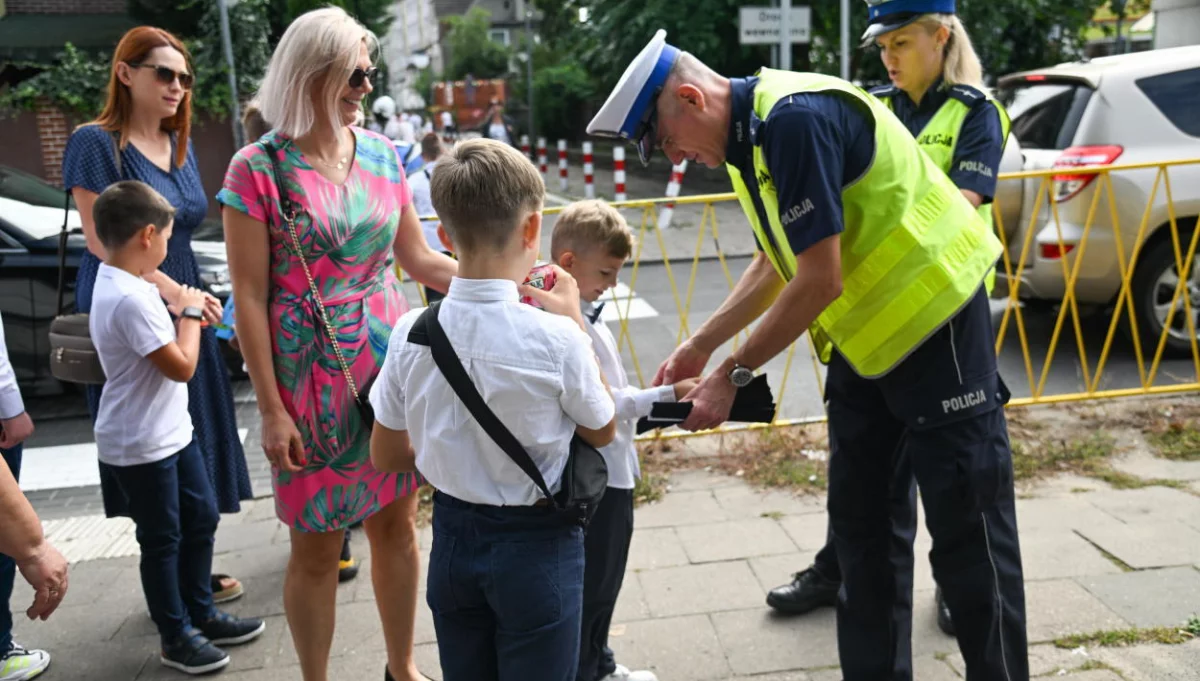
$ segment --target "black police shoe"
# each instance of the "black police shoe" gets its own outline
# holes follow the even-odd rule
[[[949,636],[956,636],[954,625],[949,608],[944,598],[942,590],[938,587],[935,594],[937,614],[937,623],[942,632]]]
[[[766,599],[769,606],[777,611],[787,614],[803,614],[820,607],[831,607],[836,605],[840,582],[828,580],[812,567],[795,574],[792,582],[771,590]]]

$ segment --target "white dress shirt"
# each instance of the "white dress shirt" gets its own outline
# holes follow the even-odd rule
[[[436,215],[431,199],[430,186],[430,180],[433,168],[436,164],[436,160],[425,164],[422,168],[408,177],[408,181],[413,197],[413,204],[419,218]],[[421,221],[422,230],[430,248],[438,252],[443,252],[447,249],[441,242],[437,234],[438,220],[434,219]]]
[[[438,318],[467,372],[487,404],[529,453],[552,492],[557,490],[577,423],[588,429],[601,429],[613,419],[615,404],[601,381],[600,371],[589,338],[573,321],[519,303],[516,282],[504,280],[453,279]],[[464,501],[480,504],[530,506],[543,497],[530,479],[480,427],[439,371],[428,347],[407,342],[408,333],[424,308],[405,313],[392,332],[385,362],[370,394],[378,424],[393,430],[407,430],[416,454],[417,468],[436,489]]]
[[[116,466],[140,465],[165,459],[188,445],[193,438],[193,426],[188,410],[188,392],[186,383],[173,381],[160,372],[146,356],[177,340],[175,328],[155,285],[120,269],[101,264],[97,276],[89,318],[90,333],[106,376],[95,424],[95,437],[99,461]]]
[[[611,389],[615,404],[617,423],[616,436],[611,444],[599,450],[607,463],[609,479],[608,486],[615,489],[633,489],[640,472],[637,450],[634,441],[637,419],[648,416],[654,402],[675,402],[674,386],[670,386],[642,389],[630,385],[614,335],[604,321],[588,322],[588,332],[603,373]],[[581,304],[586,322],[595,315],[595,305],[583,300]]]
[[[14,369],[9,358],[4,335],[2,319],[0,319],[0,419],[5,420],[14,418],[26,412],[19,389]]]

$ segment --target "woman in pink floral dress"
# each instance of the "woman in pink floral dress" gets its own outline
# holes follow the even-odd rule
[[[371,546],[373,582],[388,650],[385,678],[410,681],[422,678],[411,658],[419,574],[415,519],[417,476],[378,473],[369,462],[369,431],[356,404],[355,392],[365,396],[383,360],[393,325],[407,307],[393,269],[394,260],[423,284],[444,291],[457,268],[452,259],[428,249],[396,151],[386,138],[351,125],[372,87],[375,37],[339,8],[329,8],[305,14],[290,25],[274,54],[256,100],[275,130],[234,155],[220,194],[237,311],[237,333],[262,413],[263,450],[273,465],[277,516],[291,528],[292,548],[284,589],[285,609],[305,681],[325,681],[334,626],[338,560],[344,529],[362,519]],[[286,197],[300,206],[295,224],[299,253],[283,218],[270,153],[278,162]],[[323,303],[338,344],[331,343],[319,309]],[[320,301],[311,292],[305,264],[309,270]]]

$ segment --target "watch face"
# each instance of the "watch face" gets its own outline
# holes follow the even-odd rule
[[[729,378],[734,385],[739,388],[744,387],[750,383],[753,379],[753,373],[747,368],[738,366],[734,368],[730,373]]]

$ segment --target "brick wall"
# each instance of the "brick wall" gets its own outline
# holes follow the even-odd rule
[[[125,14],[127,7],[127,0],[7,0],[6,5],[8,14]]]
[[[45,101],[40,101],[37,106],[36,114],[45,179],[55,185],[61,185],[62,179],[61,169],[64,149],[69,133],[68,123],[63,113],[57,108]]]

